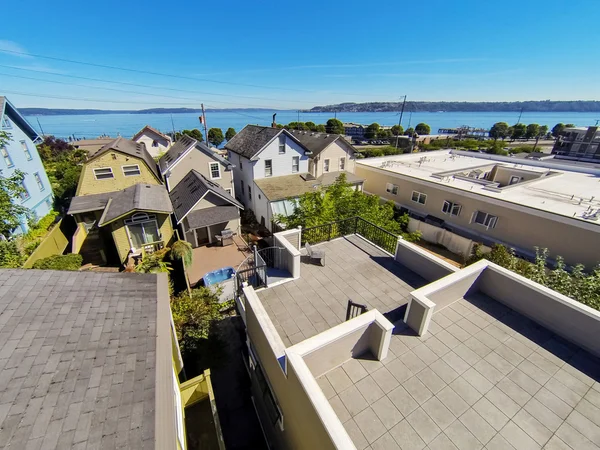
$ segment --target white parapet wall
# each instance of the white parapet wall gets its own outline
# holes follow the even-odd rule
[[[282,248],[280,255],[280,266],[279,268],[287,270],[295,280],[300,277],[301,257],[300,249],[301,235],[301,227],[280,232],[273,235],[275,246]]]
[[[449,274],[457,272],[458,268],[427,251],[416,245],[399,238],[396,249],[396,253],[394,259],[401,264],[419,275],[428,281],[435,281]]]

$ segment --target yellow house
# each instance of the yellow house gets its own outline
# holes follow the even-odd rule
[[[154,251],[169,245],[173,239],[173,229],[170,217],[172,206],[166,189],[162,183],[156,164],[143,143],[139,143],[121,138],[117,138],[92,154],[83,166],[76,194],[71,202],[68,213],[74,216],[78,227],[73,239],[73,252],[83,254],[84,263],[105,264],[119,264],[126,263],[129,256],[135,256]]]

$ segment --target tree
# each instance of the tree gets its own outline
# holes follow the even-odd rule
[[[15,228],[20,225],[22,218],[31,218],[31,213],[29,209],[14,201],[27,192],[23,185],[23,182],[25,173],[19,170],[15,170],[11,176],[7,177],[0,176],[0,233],[6,237],[10,235]],[[12,137],[7,133],[0,130],[0,147],[4,146]]]
[[[569,123],[565,125],[565,128],[574,128],[575,126],[574,124],[570,123]]]
[[[308,121],[309,122],[305,122],[304,124],[307,129],[311,131],[317,131],[317,126],[314,122]]]
[[[321,124],[320,124],[316,126],[316,132],[324,133],[326,132],[326,128],[325,125]]]
[[[388,139],[392,137],[393,135],[391,131],[391,129],[380,129],[377,134],[377,137],[381,139]]]
[[[404,132],[404,130],[402,126],[400,125],[395,125],[391,127],[391,131],[392,135],[397,136],[401,136]]]
[[[546,137],[548,133],[549,127],[546,125],[542,125],[541,127],[540,125],[538,136],[541,137]]]
[[[178,140],[184,135],[190,136],[200,142],[204,141],[204,137],[201,131],[197,129],[187,130],[187,129],[180,132],[176,132],[175,135],[175,139]]]
[[[427,135],[431,134],[431,128],[428,124],[424,123],[418,123],[415,128],[415,132],[420,135]]]
[[[236,132],[234,128],[230,127],[231,128],[228,128],[225,135],[225,139],[228,141],[232,139],[236,134]]]
[[[562,123],[558,123],[552,128],[551,133],[553,137],[558,138],[565,128],[565,125]]]
[[[377,123],[373,123],[367,127],[365,133],[365,138],[370,139],[377,137],[378,133],[380,130],[380,125]]]
[[[407,136],[412,137],[414,135],[415,131],[415,129],[411,127],[409,127],[409,128],[405,130],[404,135]]]
[[[505,138],[509,136],[509,127],[508,123],[504,122],[496,122],[491,128],[489,133],[490,137],[496,140],[500,139],[504,140]]]
[[[515,124],[512,128],[512,133],[511,138],[514,140],[523,138],[526,135],[527,127],[525,124],[521,123],[517,124]]]
[[[540,125],[535,123],[534,123],[527,125],[525,135],[526,139],[538,138],[539,137]]]
[[[342,134],[342,136],[345,132],[345,129],[343,124],[340,120],[333,118],[332,118],[327,121],[325,128],[327,133],[336,134]]]
[[[308,130],[304,122],[299,122],[293,121],[295,122],[291,122],[286,125],[285,128],[289,130],[295,130],[304,131]]]
[[[208,141],[216,147],[218,147],[224,140],[223,131],[219,128],[211,128],[208,132]]]

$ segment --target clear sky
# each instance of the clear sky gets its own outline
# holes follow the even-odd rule
[[[274,107],[296,109],[341,102],[394,101],[406,93],[411,100],[490,101],[537,100],[600,100],[600,77],[598,0],[506,0],[500,3],[477,0],[431,0],[424,2],[331,0],[292,2],[233,0],[208,1],[68,0],[64,1],[31,0],[9,2],[3,8],[0,42],[0,53],[0,95],[5,94],[18,106],[116,109],[162,107],[197,107],[201,101],[210,107]],[[129,71],[65,62],[58,59],[70,60],[135,70]]]

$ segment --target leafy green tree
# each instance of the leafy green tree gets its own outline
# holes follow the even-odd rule
[[[553,137],[558,138],[559,136],[564,130],[566,128],[564,124],[562,123],[558,123],[552,128],[551,132]]]
[[[392,137],[393,135],[391,131],[391,129],[380,129],[377,134],[377,137],[381,139],[388,139]]]
[[[308,121],[309,122],[305,122],[304,124],[307,129],[311,131],[317,131],[317,126],[314,122]]]
[[[225,139],[228,141],[232,139],[236,134],[236,132],[234,128],[230,127],[231,128],[228,128],[225,135]]]
[[[380,125],[377,123],[373,123],[367,127],[365,131],[365,138],[370,139],[376,138],[380,129]]]
[[[391,127],[391,131],[392,135],[397,136],[399,136],[403,134],[404,132],[404,130],[402,126],[400,125],[395,125]]]
[[[500,139],[504,140],[505,138],[509,136],[509,127],[508,123],[504,122],[496,122],[491,128],[489,133],[490,137],[496,140]]]
[[[25,260],[15,240],[7,241],[3,239],[0,243],[0,268],[17,268],[21,267]]]
[[[418,123],[415,128],[415,132],[420,135],[427,135],[431,134],[431,128],[428,124],[424,123]]]
[[[175,135],[175,139],[178,140],[180,139],[182,135],[186,135],[191,137],[195,139],[200,142],[204,141],[204,137],[201,131],[197,129],[187,130],[187,129],[180,132],[176,132]]]
[[[333,118],[332,118],[327,121],[325,128],[327,133],[336,134],[342,134],[342,136],[345,132],[345,129],[342,122],[340,120]]]
[[[211,128],[208,132],[208,141],[216,147],[218,147],[224,140],[223,131],[219,128]]]
[[[549,128],[547,125],[541,125],[539,129],[538,137],[544,137],[548,134]]]
[[[299,122],[293,121],[295,122],[291,122],[285,126],[286,129],[291,130],[295,130],[304,131],[308,130],[304,122]]]
[[[518,123],[520,124],[515,124],[512,128],[512,133],[511,137],[513,140],[520,139],[524,138],[526,136],[527,126],[522,123]]]
[[[415,131],[415,129],[411,127],[409,127],[409,128],[405,130],[404,135],[407,136],[412,137],[414,135]]]
[[[31,211],[16,201],[21,195],[26,193],[23,183],[25,173],[16,169],[10,177],[3,177],[0,173],[0,234],[8,237],[11,233],[21,222],[22,218],[31,218]],[[0,147],[4,146],[12,137],[7,133],[0,130]]]
[[[526,139],[538,138],[540,130],[540,125],[535,123],[534,123],[527,125],[525,135]]]
[[[322,124],[320,124],[316,126],[316,132],[325,133],[326,131],[326,126]]]
[[[574,124],[570,123],[569,123],[565,125],[565,128],[574,128],[575,126]]]
[[[83,258],[80,254],[75,254],[71,253],[66,255],[55,255],[45,258],[40,259],[34,263],[32,267],[35,269],[50,270],[55,270],[78,271],[82,264]]]

